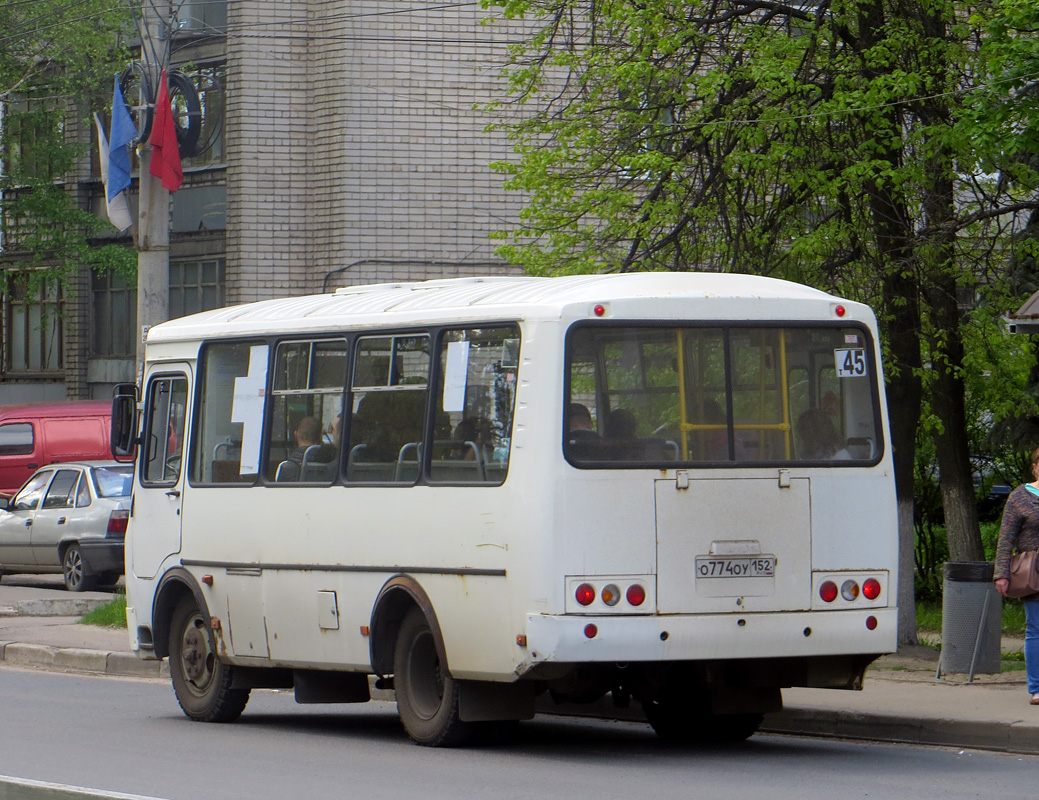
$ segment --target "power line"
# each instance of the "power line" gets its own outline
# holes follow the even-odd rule
[[[22,22],[23,29],[0,37],[0,44],[21,39],[25,39],[49,30],[73,23],[98,19],[110,13],[117,11],[126,11],[124,6],[113,6],[101,11],[69,19],[60,16],[61,12],[57,11],[53,14]],[[60,20],[52,24],[42,25],[37,24],[34,28],[24,28],[29,24],[35,24],[44,19],[56,17]],[[80,0],[78,2],[61,10],[67,11],[79,6],[86,5],[93,0]]]

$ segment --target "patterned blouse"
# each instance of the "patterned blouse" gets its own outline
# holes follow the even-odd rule
[[[1039,491],[1027,484],[1014,489],[1007,500],[998,539],[995,561],[994,580],[1008,578],[1011,558],[1015,552],[1039,550]]]

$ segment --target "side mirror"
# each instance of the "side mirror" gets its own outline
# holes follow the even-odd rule
[[[110,448],[115,458],[132,460],[135,456],[136,447],[139,441],[137,434],[137,413],[138,391],[135,384],[118,384],[115,389],[112,407],[111,421]]]
[[[12,498],[4,496],[0,496],[0,510],[4,511],[8,511],[10,502]]]

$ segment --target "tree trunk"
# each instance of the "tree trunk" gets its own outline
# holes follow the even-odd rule
[[[897,595],[899,624],[898,643],[908,645],[917,644],[914,581],[915,532],[913,514],[914,505],[913,494],[916,435],[922,404],[919,286],[914,269],[913,228],[905,201],[891,180],[886,180],[885,170],[878,168],[878,179],[866,185],[870,211],[871,230],[877,245],[879,270],[884,276],[882,286],[882,322],[886,327],[889,357],[887,368],[887,394],[898,511],[899,545],[899,569]],[[886,16],[882,0],[867,0],[858,5],[858,50],[868,53],[884,35]],[[880,130],[884,139],[890,140],[889,132],[901,130],[901,121],[894,106],[862,118],[869,136]],[[901,149],[892,145],[876,157],[878,161],[887,163],[889,172],[896,173],[901,163]],[[864,61],[860,76],[868,83],[877,77],[876,69]]]
[[[933,409],[943,428],[935,439],[950,561],[980,561],[985,559],[980,533],[966,431],[966,417],[964,401],[965,387],[960,374],[963,358],[963,347],[960,332],[960,315],[955,294],[955,281],[950,277],[944,286],[936,286],[928,292],[937,336],[932,351],[932,364],[936,378],[931,393]]]

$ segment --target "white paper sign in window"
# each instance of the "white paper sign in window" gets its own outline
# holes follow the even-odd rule
[[[247,376],[235,378],[231,421],[243,424],[240,474],[251,474],[259,472],[260,441],[261,442],[268,348],[264,345],[250,347],[250,358]]]
[[[465,407],[465,394],[468,374],[469,352],[470,343],[466,341],[448,342],[447,349],[447,356],[444,383],[443,409],[447,412],[463,412]]]

